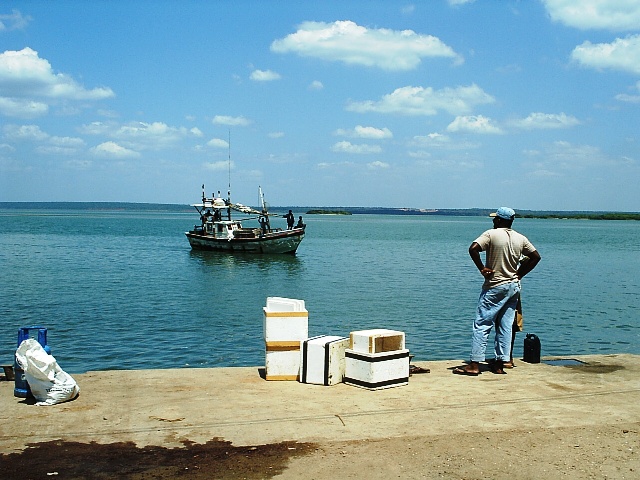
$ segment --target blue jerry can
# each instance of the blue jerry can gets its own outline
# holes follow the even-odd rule
[[[25,340],[29,338],[36,338],[36,330],[37,332],[37,341],[42,346],[46,353],[51,354],[51,350],[47,343],[47,328],[39,326],[32,326],[28,327],[21,327],[18,331],[18,335],[17,348]],[[26,398],[32,396],[30,388],[25,378],[23,369],[22,369],[14,356],[15,387],[14,390],[14,397]],[[32,330],[34,332],[33,337],[31,334]]]

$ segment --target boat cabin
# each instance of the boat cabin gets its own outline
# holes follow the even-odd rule
[[[243,230],[240,221],[236,221],[220,220],[221,221],[206,220],[204,224],[204,232],[209,235],[222,239],[235,238],[235,232]]]

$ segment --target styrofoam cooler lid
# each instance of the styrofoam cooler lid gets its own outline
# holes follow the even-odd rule
[[[305,311],[305,304],[304,300],[297,299],[293,299],[281,297],[267,297],[266,305],[266,309],[270,311],[279,312],[301,312]]]

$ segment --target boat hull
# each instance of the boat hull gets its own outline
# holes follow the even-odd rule
[[[217,238],[202,232],[191,231],[185,233],[188,239],[192,249],[236,253],[284,254],[295,254],[298,247],[304,237],[304,229],[294,229],[270,233],[260,237],[250,238],[232,238],[231,240],[223,238]]]

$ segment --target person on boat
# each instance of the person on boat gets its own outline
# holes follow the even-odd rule
[[[296,228],[300,228],[304,229],[306,226],[303,221],[303,217],[301,216],[299,216],[298,221],[295,227]]]
[[[288,210],[290,211],[283,217],[287,219],[287,228],[288,230],[292,230],[294,225],[295,219],[294,215],[292,212],[292,210]]]
[[[212,215],[209,209],[207,209],[205,213],[201,216],[201,220],[203,225],[204,226],[208,220]]]
[[[473,324],[472,343],[470,361],[467,365],[453,369],[453,374],[477,376],[480,372],[480,362],[484,362],[487,343],[491,329],[495,324],[495,360],[490,367],[493,373],[504,374],[504,366],[511,358],[512,327],[521,288],[520,280],[536,266],[541,258],[533,244],[523,235],[511,229],[516,212],[508,207],[502,207],[490,215],[493,219],[493,228],[482,233],[469,247],[469,256],[484,278],[482,289],[477,305],[476,316]],[[529,262],[519,263],[522,255],[529,256]],[[482,251],[486,252],[484,264],[480,255]]]
[[[260,216],[259,218],[259,222],[261,229],[262,236],[263,235],[267,233],[268,226],[268,223],[267,218],[263,217],[265,216]]]

